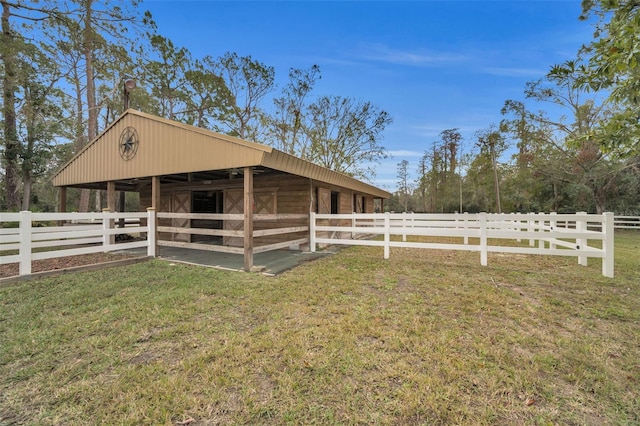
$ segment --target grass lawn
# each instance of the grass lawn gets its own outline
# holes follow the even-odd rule
[[[478,253],[391,249],[391,260],[383,261],[381,248],[354,247],[273,278],[155,261],[124,267],[67,275],[0,286],[0,424],[192,424],[444,424],[527,425],[536,424],[611,425],[640,424],[640,232],[616,235],[616,279],[602,277],[600,262],[591,259],[588,267],[577,266],[577,259],[489,254],[489,267],[480,267]]]

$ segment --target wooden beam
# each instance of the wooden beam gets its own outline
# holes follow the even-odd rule
[[[60,187],[59,190],[59,195],[58,212],[65,213],[66,213],[67,190],[67,188],[65,187]]]
[[[110,181],[108,182],[107,183],[107,209],[111,212],[115,212],[116,210],[116,198],[115,183],[114,181]]]
[[[159,213],[160,205],[160,194],[161,190],[160,185],[160,177],[158,176],[153,176],[152,179],[152,188],[151,207],[155,208],[157,213],[158,211]]]
[[[253,196],[253,167],[245,167],[244,170],[244,245],[244,270],[250,272],[253,267],[253,207],[254,203]]]
[[[66,208],[67,188],[65,187],[60,187],[59,189],[59,193],[58,212],[62,213],[66,213]],[[65,220],[60,220],[62,221],[58,221],[58,226],[64,226]]]

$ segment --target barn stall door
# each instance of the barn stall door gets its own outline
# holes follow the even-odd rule
[[[183,192],[175,192],[173,198],[172,212],[177,213],[190,213],[191,207],[191,191],[185,191]],[[172,226],[177,227],[183,227],[187,228],[190,227],[190,219],[174,218],[172,222]],[[190,234],[174,234],[173,241],[190,242]]]
[[[254,193],[254,214],[276,214],[276,191],[258,191]],[[224,191],[224,214],[244,214],[244,191],[241,189],[230,189]],[[244,221],[226,220],[224,223],[224,230],[243,230],[244,226]],[[244,240],[240,237],[224,237],[223,244],[226,245],[239,247],[243,246]]]
[[[331,190],[326,188],[321,188],[317,188],[318,198],[318,214],[331,214]]]

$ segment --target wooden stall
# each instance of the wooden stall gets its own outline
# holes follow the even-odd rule
[[[66,206],[67,188],[85,188],[106,190],[109,209],[113,210],[117,191],[131,191],[139,194],[141,210],[152,206],[158,213],[159,245],[176,246],[245,254],[245,269],[251,269],[253,253],[284,248],[304,248],[308,242],[309,212],[330,213],[373,212],[375,199],[381,207],[383,199],[389,199],[389,193],[366,183],[327,169],[264,145],[246,141],[129,109],[59,171],[53,178],[54,185],[61,188],[60,207]]]

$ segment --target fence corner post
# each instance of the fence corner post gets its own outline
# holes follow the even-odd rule
[[[157,221],[156,212],[154,207],[147,207],[147,226],[148,230],[147,235],[147,255],[150,257],[157,257],[157,236],[156,232],[157,226]]]
[[[310,252],[315,252],[316,250],[316,213],[312,211],[311,213],[310,211],[310,220],[309,224],[310,234],[309,244]]]
[[[390,213],[386,211],[384,219],[384,259],[389,259],[390,255]]]
[[[604,233],[603,246],[604,255],[602,261],[602,274],[607,277],[612,278],[614,277],[614,237],[615,233],[614,226],[614,214],[610,212],[603,213],[602,226],[602,232]]]
[[[19,270],[19,275],[30,275],[32,271],[32,215],[31,211],[20,211],[20,228],[19,233],[20,237],[19,252],[20,259]]]
[[[480,232],[480,240],[481,262],[481,266],[487,266],[488,262],[488,257],[487,252],[488,254],[487,233],[487,213],[479,213],[480,224],[479,222]]]

